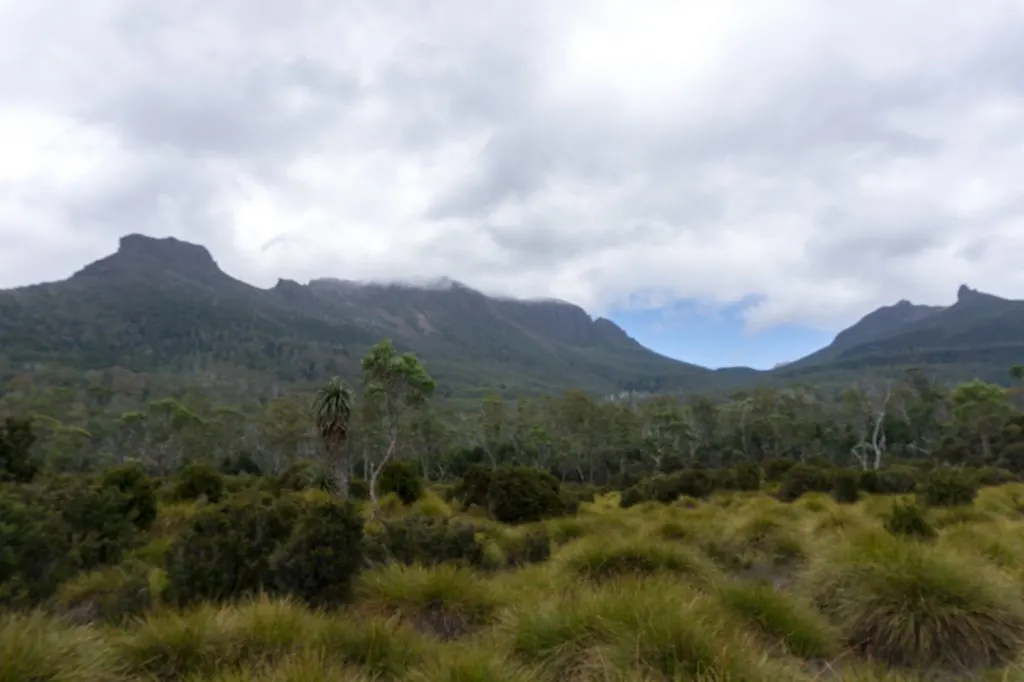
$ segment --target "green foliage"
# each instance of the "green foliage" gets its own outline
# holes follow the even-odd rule
[[[117,565],[104,568],[92,572],[80,574],[59,588],[56,598],[56,603],[60,612],[74,621],[86,623],[95,621],[114,624],[120,624],[143,615],[159,604],[163,585],[161,572],[145,562],[137,560],[128,560]]]
[[[935,470],[928,476],[918,492],[918,497],[924,505],[932,507],[951,507],[968,505],[972,504],[978,492],[978,484],[976,479],[971,473],[955,468],[941,468]]]
[[[784,476],[778,494],[779,499],[786,502],[793,502],[805,493],[812,492],[829,492],[833,488],[834,480],[834,471],[804,463],[798,463],[790,468]]]
[[[410,505],[420,498],[424,491],[423,481],[419,476],[413,464],[404,460],[391,460],[382,466],[378,481],[379,492],[382,496],[393,492],[402,500],[403,504]]]
[[[174,495],[177,500],[196,500],[204,496],[208,502],[215,504],[220,501],[224,491],[225,483],[223,475],[210,465],[200,462],[188,463],[181,469],[176,478],[174,486]]]
[[[262,476],[262,469],[249,453],[242,453],[235,456],[230,456],[223,459],[220,465],[220,470],[222,474],[233,476],[243,475],[258,476]]]
[[[110,469],[104,473],[102,481],[104,486],[115,488],[125,497],[125,501],[121,508],[122,513],[129,519],[141,530],[145,531],[150,527],[157,517],[157,503],[156,486],[153,480],[136,464],[128,464]]]
[[[543,526],[524,528],[521,532],[511,534],[502,544],[507,556],[508,562],[511,566],[520,566],[547,561],[551,555],[551,538],[547,529]]]
[[[564,504],[560,495],[560,482],[548,472],[524,467],[508,467],[495,469],[488,491],[488,508],[492,516],[499,521],[512,524],[534,522],[560,514],[564,509]]]
[[[841,504],[852,504],[857,502],[860,496],[859,486],[860,478],[856,471],[842,470],[835,473],[832,492],[832,496],[835,501]]]
[[[862,472],[860,478],[860,489],[864,492],[871,494],[907,494],[915,491],[918,483],[919,475],[915,470],[904,466],[895,466],[878,470],[870,470]]]
[[[362,566],[362,548],[363,526],[357,510],[350,504],[332,500],[316,500],[302,504],[289,536],[270,556],[269,569],[273,577],[273,590],[295,596],[313,605],[331,605],[341,603],[349,597],[353,577]]]
[[[777,458],[771,458],[764,461],[763,464],[764,475],[766,480],[776,482],[781,482],[785,476],[798,462],[792,458],[786,457],[781,457]]]
[[[31,449],[36,440],[31,421],[7,417],[0,426],[0,482],[11,481],[21,483],[30,482],[37,474],[39,470],[38,464],[31,458]]]
[[[403,518],[388,520],[366,529],[365,546],[365,556],[371,563],[383,563],[393,561],[409,565],[416,564],[430,565],[448,562],[455,562],[477,567],[486,565],[484,545],[475,526],[469,523],[441,518],[421,516],[409,516]]]
[[[174,598],[182,605],[204,600],[217,602],[252,595],[275,584],[270,557],[288,540],[299,513],[296,500],[290,497],[278,498],[253,493],[248,495],[237,495],[218,505],[201,509],[193,519],[187,533],[173,544],[168,554],[166,569]]]
[[[765,479],[765,472],[757,462],[748,460],[742,461],[733,466],[726,478],[726,484],[722,486],[725,489],[739,491],[756,491],[761,489],[762,484]]]
[[[931,539],[937,536],[937,532],[927,518],[927,511],[918,504],[907,501],[898,501],[891,506],[883,521],[885,529],[892,535],[903,536],[925,539]]]

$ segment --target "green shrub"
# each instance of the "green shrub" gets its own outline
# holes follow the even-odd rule
[[[349,495],[352,500],[369,500],[369,484],[365,479],[359,478],[351,478],[349,481]]]
[[[1020,482],[1020,477],[1013,472],[1003,468],[993,467],[983,467],[974,471],[976,481],[982,486],[993,486],[1016,482]]]
[[[295,596],[313,605],[328,605],[340,603],[349,597],[353,577],[363,564],[362,553],[363,525],[357,510],[352,504],[329,499],[307,502],[302,505],[287,540],[276,549],[269,559],[269,570],[273,577],[273,588],[276,592]]]
[[[794,466],[784,475],[778,495],[779,499],[786,502],[792,502],[796,500],[802,495],[808,492],[829,492],[833,486],[833,472],[829,470],[802,463],[798,463]]]
[[[487,492],[487,508],[493,518],[504,523],[516,524],[534,522],[563,513],[565,508],[560,492],[560,482],[548,472],[524,467],[502,467],[492,471]]]
[[[229,456],[223,459],[219,467],[221,472],[227,476],[233,476],[246,475],[258,477],[262,475],[262,471],[260,467],[249,453],[241,453],[236,456]]]
[[[731,469],[731,476],[728,477],[729,485],[728,489],[739,491],[759,491],[765,478],[765,473],[756,461],[741,461]]]
[[[114,624],[120,624],[130,619],[140,616],[160,602],[162,585],[158,569],[138,560],[128,560],[120,564],[81,574],[61,586],[57,594],[56,602],[59,610],[74,622],[87,623],[96,621]]]
[[[378,489],[381,496],[394,492],[405,505],[411,505],[423,495],[423,483],[412,464],[407,461],[393,459],[384,464],[381,470],[378,481]]]
[[[494,469],[486,465],[474,464],[468,468],[464,475],[452,491],[452,498],[460,502],[464,508],[477,506],[487,509],[489,502],[489,493],[494,475]]]
[[[907,494],[915,491],[918,481],[918,473],[913,469],[903,466],[896,466],[877,470],[869,470],[861,473],[860,484],[860,490],[870,494]]]
[[[174,495],[177,500],[196,500],[203,496],[210,502],[215,504],[221,500],[225,486],[224,477],[210,465],[198,462],[185,465],[177,475],[174,487]]]
[[[669,477],[675,494],[673,500],[678,499],[681,495],[697,499],[702,499],[711,495],[716,490],[716,481],[708,471],[701,469],[684,469],[673,474]]]
[[[60,582],[70,577],[77,569],[70,554],[72,539],[58,510],[51,507],[36,505],[16,494],[13,490],[0,487],[0,573],[0,605],[4,604],[17,608],[24,608],[36,605],[53,594]]]
[[[386,520],[377,526],[367,528],[365,540],[365,557],[372,563],[385,563],[391,561],[407,564],[433,565],[448,562],[455,562],[477,567],[486,565],[484,545],[478,534],[478,530],[473,524],[441,518],[422,516],[409,516],[403,518]]]
[[[274,574],[269,560],[279,546],[287,541],[299,512],[293,498],[276,498],[266,495],[248,494],[233,497],[218,505],[202,509],[194,518],[187,533],[172,544],[167,555],[167,575],[174,597],[182,605],[204,600],[216,602],[252,595],[273,584]]]
[[[942,468],[934,471],[929,475],[919,490],[918,496],[924,505],[935,507],[946,507],[963,506],[972,504],[978,492],[978,484],[975,478],[971,474],[960,469],[950,468]]]
[[[937,532],[927,519],[926,510],[917,504],[906,501],[900,501],[893,504],[888,513],[884,518],[884,527],[890,534],[928,539],[936,537]]]
[[[763,463],[763,467],[765,478],[767,481],[781,482],[785,476],[797,463],[797,461],[788,457],[766,459]]]
[[[520,566],[547,561],[551,555],[551,539],[547,529],[541,525],[536,527],[527,528],[521,532],[512,534],[503,541],[502,545],[506,552],[509,564],[513,566]]]
[[[832,493],[832,497],[837,503],[844,504],[852,504],[857,502],[860,496],[859,487],[860,478],[857,472],[846,470],[837,472],[834,478]]]
[[[124,496],[124,504],[120,506],[121,512],[128,518],[141,530],[147,530],[157,518],[158,505],[155,482],[136,464],[127,464],[108,470],[104,475],[102,481],[104,486],[115,488]]]
[[[620,507],[625,509],[632,507],[643,502],[648,501],[647,491],[642,482],[623,490],[620,496]]]

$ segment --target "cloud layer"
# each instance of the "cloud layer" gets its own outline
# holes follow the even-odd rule
[[[0,286],[60,278],[114,248],[118,236],[132,231],[205,243],[227,271],[254,284],[269,285],[278,277],[411,278],[453,277],[490,292],[571,299],[596,313],[690,298],[711,306],[753,301],[744,314],[751,330],[787,323],[832,328],[899,298],[946,304],[961,282],[999,294],[1024,298],[1024,4],[1018,0],[902,0],[826,3],[811,0],[599,1],[484,3],[467,0],[291,0],[23,2],[0,0]]]

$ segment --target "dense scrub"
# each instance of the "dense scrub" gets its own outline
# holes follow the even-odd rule
[[[951,469],[913,473],[915,494],[872,494],[891,474],[885,470],[867,475],[808,464],[684,470],[631,485],[644,498],[629,504],[624,493],[568,488],[540,471],[472,468],[445,500],[406,469],[393,467],[377,514],[363,501],[346,502],[309,484],[280,486],[260,477],[193,468],[163,483],[128,465],[97,477],[45,477],[0,487],[0,546],[15,550],[0,552],[0,681],[33,680],[456,680],[834,680],[1019,679],[1024,672],[1024,547],[1023,484],[981,486],[980,472]]]

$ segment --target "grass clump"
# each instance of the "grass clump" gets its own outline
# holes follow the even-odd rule
[[[826,619],[810,605],[796,597],[777,590],[769,584],[731,581],[719,586],[715,593],[726,611],[760,634],[766,641],[780,645],[785,653],[805,659],[828,659],[839,651],[836,634]]]
[[[492,585],[488,584],[468,569],[451,565],[429,567],[389,564],[364,573],[359,579],[356,589],[362,607],[379,614],[397,615],[414,626],[430,634],[446,639],[458,637],[489,621],[501,603]]]
[[[884,528],[891,534],[895,536],[903,536],[921,539],[931,539],[937,537],[937,532],[928,519],[927,511],[918,504],[908,501],[898,501],[890,507],[888,514],[883,517]]]
[[[127,680],[114,650],[103,640],[98,632],[90,628],[74,626],[37,612],[24,615],[0,614],[0,682],[116,682]]]
[[[565,559],[565,567],[570,573],[586,579],[599,582],[623,576],[649,576],[657,574],[667,574],[685,577],[700,585],[710,584],[716,579],[718,572],[713,563],[695,548],[681,545],[671,545],[648,539],[629,540],[625,539],[596,540],[580,548]]]
[[[860,534],[819,557],[806,576],[806,587],[811,598],[840,628],[848,645],[865,657],[897,667],[925,669],[938,668],[959,670],[1001,666],[1020,655],[1024,641],[1024,606],[1018,589],[988,566],[927,544],[907,542],[886,534],[871,532]]]

